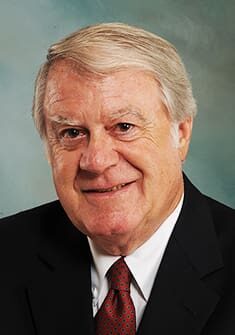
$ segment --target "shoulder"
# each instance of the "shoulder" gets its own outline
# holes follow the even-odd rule
[[[27,210],[18,213],[4,218],[0,219],[0,251],[7,250],[19,248],[19,252],[30,246],[34,247],[37,242],[41,237],[44,227],[47,227],[49,231],[51,226],[52,226],[54,222],[57,222],[62,219],[65,215],[64,211],[59,201],[55,201]]]
[[[205,227],[210,228],[210,232],[214,234],[216,238],[219,249],[222,250],[223,256],[226,258],[235,257],[235,210],[227,206],[208,196],[203,194],[190,182],[186,176],[184,176],[185,186],[185,211],[190,219],[194,221],[197,226],[201,227],[201,231],[205,233]],[[204,235],[202,238],[206,238]]]
[[[207,196],[203,196],[210,210],[211,215],[214,223],[217,234],[222,235],[220,234],[226,233],[226,231],[231,233],[234,232],[235,234],[235,211],[234,209]]]
[[[207,210],[207,218],[212,224],[216,239],[216,243],[222,257],[223,262],[225,267],[224,268],[227,278],[233,281],[235,278],[235,210],[220,202],[205,195],[202,195],[203,201]]]
[[[50,203],[46,204],[27,210],[18,213],[4,218],[0,219],[0,239],[4,240],[8,235],[13,239],[17,239],[16,233],[21,234],[18,237],[31,235],[38,231],[41,222],[47,220],[48,221],[58,214],[57,213],[62,210],[61,206],[58,200]]]
[[[235,231],[235,209],[232,208],[206,195],[202,193],[190,182],[188,178],[184,174],[185,190],[185,202],[187,202],[188,208],[190,210],[193,212],[200,212],[206,215],[208,214],[213,221],[215,228],[218,233],[222,233],[223,231],[230,230]]]
[[[219,240],[220,244],[224,246],[224,249],[231,250],[235,250],[235,210],[207,196],[204,196],[206,202],[210,210],[210,214],[212,218],[216,234]]]
[[[59,202],[55,201],[38,207],[15,214],[5,218],[0,219],[0,264],[2,272],[8,279],[12,277],[9,274],[20,276],[22,274],[27,272],[33,262],[39,246],[43,237],[42,231],[44,226],[50,226],[50,222],[53,222],[56,217],[63,211]]]
[[[214,219],[219,220],[226,220],[224,219],[234,222],[235,216],[235,209],[232,208],[224,204],[219,202],[216,200],[204,195],[206,202],[207,200],[208,206],[209,206],[214,217]]]

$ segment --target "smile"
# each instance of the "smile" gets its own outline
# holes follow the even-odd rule
[[[132,183],[130,182],[128,183],[122,183],[117,185],[110,188],[105,188],[93,189],[83,190],[83,192],[90,193],[101,193],[112,192],[117,191],[130,184]]]

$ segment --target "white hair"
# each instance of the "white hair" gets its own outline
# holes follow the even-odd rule
[[[162,38],[154,34],[139,28],[120,23],[104,23],[83,28],[66,37],[57,43],[53,44],[49,49],[46,62],[40,68],[35,84],[35,90],[33,104],[33,117],[37,128],[41,136],[44,137],[45,133],[44,114],[43,109],[47,78],[50,67],[54,63],[59,59],[65,59],[72,60],[76,65],[76,69],[82,74],[87,74],[97,76],[104,76],[119,70],[131,68],[137,68],[152,74],[159,84],[162,94],[162,100],[168,111],[170,119],[176,124],[185,119],[196,115],[196,105],[191,86],[186,70],[175,48],[168,42]],[[177,132],[171,131],[175,138]]]

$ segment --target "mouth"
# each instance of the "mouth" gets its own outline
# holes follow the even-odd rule
[[[114,192],[120,190],[134,182],[130,182],[128,183],[122,183],[109,188],[104,188],[90,189],[84,190],[81,192],[86,193],[105,193]]]

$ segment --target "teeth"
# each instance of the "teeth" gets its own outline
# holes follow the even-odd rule
[[[127,185],[124,183],[122,184],[120,184],[111,188],[106,189],[102,189],[96,191],[100,193],[115,191],[120,190],[123,186]]]

